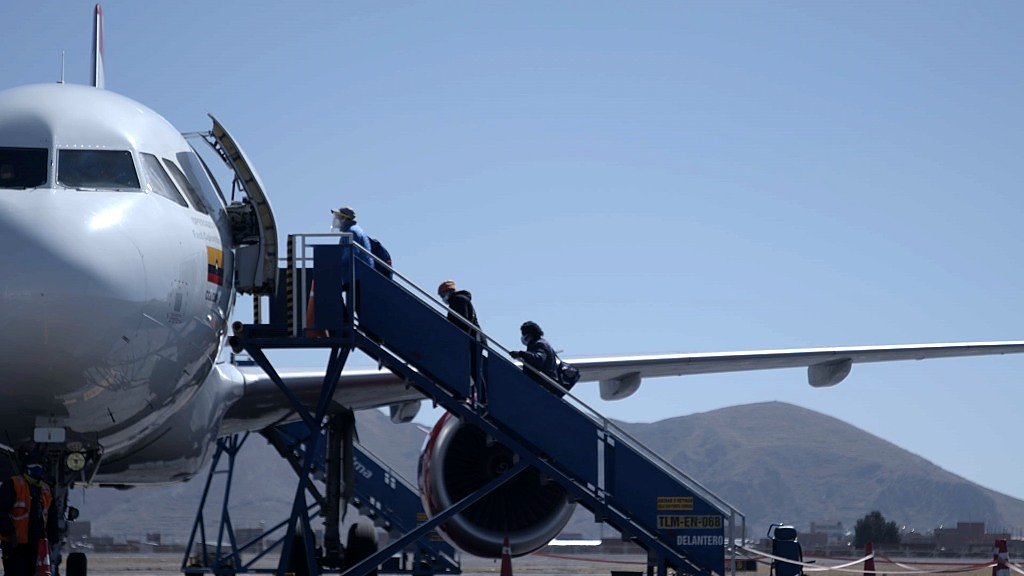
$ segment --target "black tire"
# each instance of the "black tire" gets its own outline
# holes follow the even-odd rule
[[[292,546],[287,571],[297,576],[311,576],[307,559],[305,545],[305,539],[300,530],[297,530],[292,542]]]
[[[378,544],[375,530],[372,524],[365,522],[356,522],[351,526],[349,530],[345,552],[345,561],[346,569],[351,568],[366,558],[370,557],[378,551]],[[377,566],[364,574],[369,576],[377,576],[378,572]]]
[[[65,576],[87,576],[87,558],[85,553],[79,552],[73,552],[68,555],[65,570]]]

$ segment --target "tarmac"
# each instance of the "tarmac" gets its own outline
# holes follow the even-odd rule
[[[646,570],[646,557],[642,555],[598,555],[570,556],[534,554],[512,559],[513,574],[555,575],[609,576],[614,572],[640,573]],[[182,555],[178,553],[89,553],[87,557],[87,572],[89,576],[168,576],[172,574],[182,574]],[[500,561],[468,557],[462,557],[461,568],[465,576],[498,575],[501,571]],[[747,576],[753,576],[753,572],[747,572]]]
[[[642,555],[599,554],[567,555],[536,553],[531,555],[512,559],[512,574],[537,575],[612,576],[633,576],[646,573],[646,557]],[[168,576],[172,574],[182,574],[182,554],[176,553],[89,553],[88,558],[88,576]],[[891,576],[933,574],[941,573],[947,576],[992,576],[992,568],[971,568],[986,561],[973,558],[956,561],[942,560],[931,564],[918,558],[913,560],[913,566],[899,566],[878,562],[876,575],[864,574],[862,566],[858,565],[838,570],[827,570],[825,566],[844,563],[838,559],[818,560],[816,568],[805,570],[806,576]],[[462,558],[461,569],[464,576],[487,576],[501,574],[500,560],[487,560],[467,556]],[[770,566],[758,562],[757,571],[737,572],[737,576],[770,576]]]

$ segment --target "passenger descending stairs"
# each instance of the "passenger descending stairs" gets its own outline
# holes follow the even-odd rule
[[[649,551],[649,565],[665,575],[668,567],[685,574],[725,574],[725,548],[743,536],[745,520],[736,510],[595,413],[540,386],[492,342],[484,352],[483,377],[486,387],[486,406],[464,400],[473,397],[470,381],[470,337],[450,322],[436,304],[397,275],[391,280],[353,257],[354,271],[340,270],[341,250],[357,249],[343,243],[339,246],[315,246],[314,255],[317,282],[315,326],[349,334],[358,348],[410,382],[439,405],[514,450],[526,462],[563,486],[575,499],[601,519]],[[356,314],[348,314],[354,325],[345,325],[340,287],[354,274]]]

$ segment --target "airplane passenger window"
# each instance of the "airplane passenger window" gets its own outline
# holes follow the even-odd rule
[[[180,190],[187,196],[189,201],[194,209],[204,214],[208,214],[208,210],[197,192],[182,172],[171,160],[164,158],[163,162],[168,172],[176,182]]]
[[[143,169],[146,175],[146,179],[149,185],[149,190],[170,200],[175,202],[184,207],[189,207],[184,198],[162,166],[158,158],[151,154],[141,154],[142,159]]]
[[[61,149],[58,153],[58,164],[57,181],[67,187],[85,189],[140,189],[139,180],[130,151],[99,150]]]
[[[45,184],[47,180],[47,170],[48,150],[44,148],[18,148],[0,147],[0,188],[33,188]]]

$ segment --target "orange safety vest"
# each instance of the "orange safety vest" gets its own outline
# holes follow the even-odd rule
[[[31,495],[28,481],[21,475],[11,477],[15,491],[15,500],[11,509],[9,515],[14,526],[18,543],[23,544],[28,542],[29,519],[31,507]],[[44,536],[47,522],[49,508],[52,502],[52,495],[49,487],[45,482],[41,482],[40,489],[42,504]],[[6,537],[1,538],[6,541]]]

